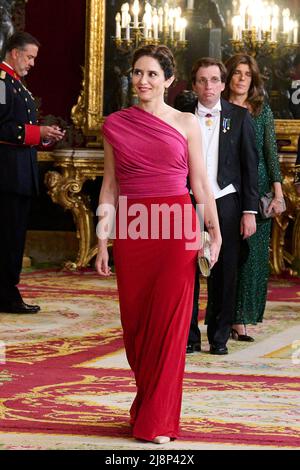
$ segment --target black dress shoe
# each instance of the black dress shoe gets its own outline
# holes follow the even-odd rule
[[[188,343],[186,347],[186,354],[190,354],[194,352],[199,352],[201,351],[201,347],[200,343]]]
[[[222,347],[215,346],[211,345],[210,348],[210,354],[217,355],[224,355],[228,354],[228,350],[226,346]]]
[[[22,301],[16,301],[8,304],[2,305],[0,305],[0,312],[4,313],[23,314],[32,314],[37,313],[40,309],[41,308],[37,305],[29,305]]]

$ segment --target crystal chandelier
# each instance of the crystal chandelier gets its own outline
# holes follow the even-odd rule
[[[232,37],[231,42],[236,53],[237,52],[244,50],[255,55],[261,47],[267,48],[271,51],[279,45],[294,47],[298,46],[298,22],[293,18],[291,18],[291,11],[287,8],[280,10],[279,6],[273,1],[259,0],[233,0]]]
[[[115,22],[115,36],[114,40],[117,47],[135,48],[143,44],[157,44],[162,43],[174,47],[185,48],[187,45],[185,34],[187,25],[187,20],[182,15],[182,11],[180,7],[176,7],[176,2],[172,1],[171,7],[168,2],[160,2],[154,1],[152,6],[150,2],[146,1],[143,9],[139,0],[135,0],[132,2],[126,2],[121,5],[121,12],[116,13]]]

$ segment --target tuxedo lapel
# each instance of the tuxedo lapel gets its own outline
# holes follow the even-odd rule
[[[224,162],[225,162],[228,148],[230,142],[230,138],[232,130],[231,128],[232,124],[232,106],[226,101],[222,99],[221,102],[220,128],[219,135],[219,158],[218,163],[219,171],[222,167]]]

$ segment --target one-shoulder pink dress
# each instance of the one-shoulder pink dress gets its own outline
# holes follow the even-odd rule
[[[130,411],[134,437],[150,441],[159,435],[177,438],[179,434],[179,425],[186,346],[191,317],[197,249],[191,241],[196,228],[196,218],[186,186],[188,167],[187,141],[182,134],[165,122],[138,107],[134,106],[109,115],[103,127],[104,138],[113,146],[116,177],[119,183],[120,199],[116,235],[114,243],[114,257],[119,295],[121,317],[127,358],[135,376],[137,393]],[[157,217],[158,207],[161,215]]]

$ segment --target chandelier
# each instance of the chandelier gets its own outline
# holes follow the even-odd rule
[[[287,8],[280,10],[279,6],[273,1],[259,0],[233,0],[232,37],[231,42],[235,53],[244,50],[255,56],[258,51],[262,47],[270,52],[278,46],[296,47],[298,44],[298,23],[291,15],[290,10]]]
[[[186,33],[187,21],[182,15],[182,11],[180,7],[176,7],[176,2],[172,1],[171,7],[168,2],[158,2],[154,1],[152,6],[150,2],[146,1],[143,8],[141,4],[138,0],[131,2],[126,2],[121,5],[121,12],[116,13],[115,22],[115,36],[114,41],[117,47],[137,48],[139,46],[145,44],[157,44],[162,43],[173,47],[186,48],[187,44],[185,33]]]

